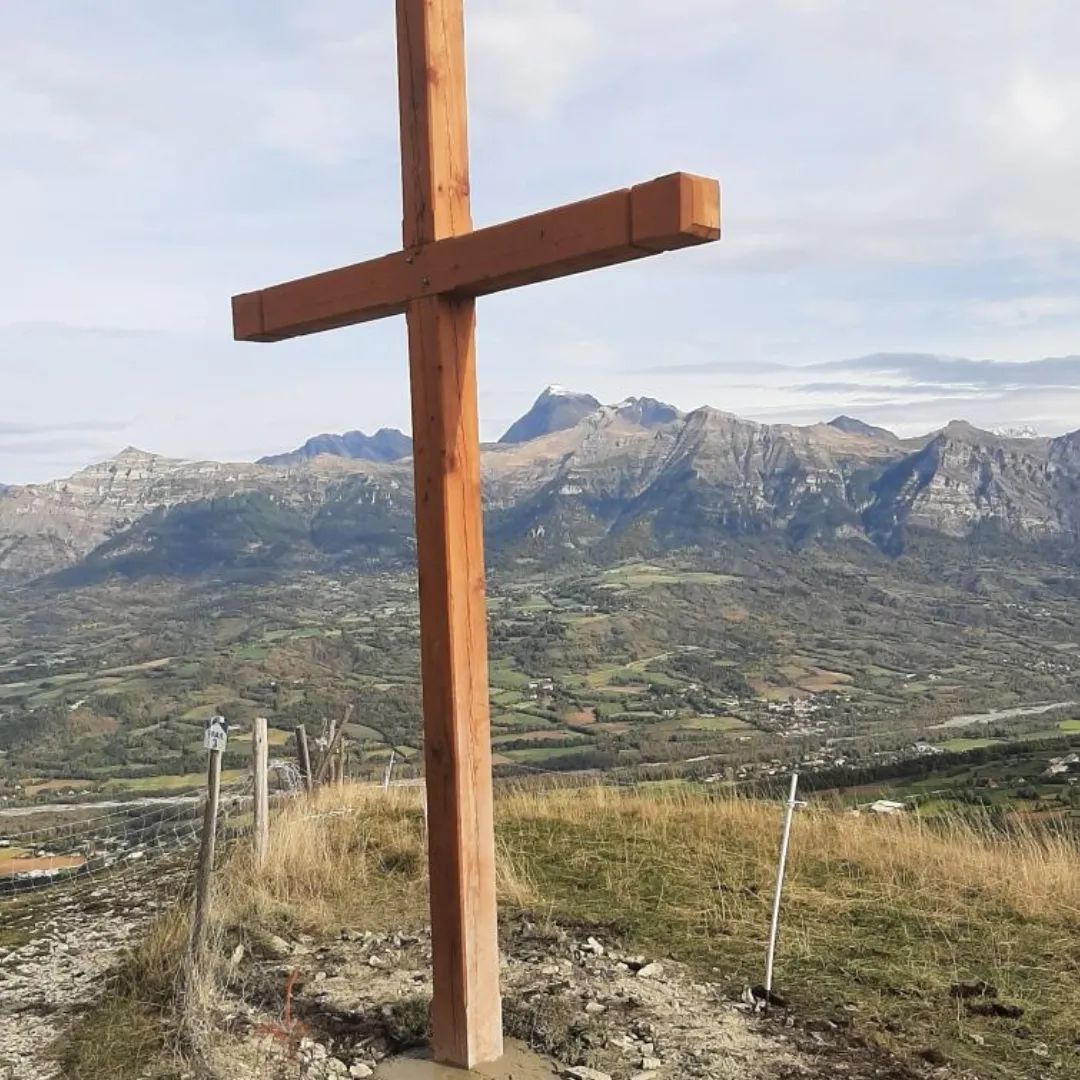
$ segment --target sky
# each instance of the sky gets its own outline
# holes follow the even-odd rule
[[[482,437],[495,438],[552,382],[609,400],[649,394],[688,409],[707,404],[759,420],[810,423],[845,412],[911,435],[962,417],[985,427],[1029,425],[1046,435],[1080,427],[1080,76],[1080,4],[1068,0],[466,0],[473,222],[487,225],[682,169],[721,178],[725,231],[722,242],[480,300],[478,358]],[[393,4],[388,0],[186,0],[180,5],[130,0],[3,0],[0,24],[0,482],[24,483],[62,476],[131,445],[174,456],[242,460],[292,448],[316,432],[409,425],[405,329],[401,318],[269,346],[231,341],[230,295],[382,254],[401,246]]]

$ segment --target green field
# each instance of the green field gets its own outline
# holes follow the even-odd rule
[[[941,749],[951,751],[964,751],[998,745],[1001,740],[973,737],[957,737],[937,744]]]

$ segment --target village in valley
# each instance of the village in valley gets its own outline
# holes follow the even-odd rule
[[[955,603],[955,623],[921,621],[916,607],[902,623],[889,623],[868,601],[862,614],[831,609],[828,579],[842,563],[817,557],[742,552],[736,567],[724,558],[633,560],[609,567],[566,566],[531,575],[527,563],[493,568],[489,581],[490,668],[493,760],[496,778],[540,783],[595,774],[625,781],[676,781],[750,791],[770,787],[796,767],[809,788],[836,792],[852,807],[894,797],[932,809],[948,798],[1050,811],[1073,806],[1080,692],[1072,607],[1049,594],[1038,601],[1043,638],[1019,649],[1008,619],[1027,619],[1029,605],[1000,606],[1002,623],[974,634],[964,629],[966,606],[983,614],[983,606],[942,586],[928,604]],[[269,717],[274,754],[291,757],[296,723],[317,732],[350,704],[351,771],[359,778],[379,779],[392,752],[397,775],[420,775],[418,650],[415,585],[409,574],[305,574],[286,583],[190,589],[180,582],[140,583],[140,608],[124,607],[130,586],[120,581],[51,596],[52,615],[29,649],[9,644],[0,659],[0,728],[17,734],[0,753],[0,806],[179,796],[201,786],[201,727],[207,715],[221,711],[236,725],[225,776],[239,776],[246,765],[245,734],[256,714]],[[33,615],[12,598],[1,613],[10,643],[29,641],[22,629]],[[873,588],[885,598],[920,591],[878,563]],[[851,632],[852,617],[876,629]],[[813,588],[818,602],[800,600]]]

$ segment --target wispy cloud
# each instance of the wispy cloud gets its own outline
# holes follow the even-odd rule
[[[122,431],[129,426],[130,421],[90,420],[55,423],[33,424],[0,421],[0,439],[15,437],[57,435],[80,432],[113,433]]]

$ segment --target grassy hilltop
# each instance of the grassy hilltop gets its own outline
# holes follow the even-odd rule
[[[1075,840],[1025,825],[1006,832],[978,820],[857,817],[820,804],[799,813],[794,826],[776,988],[790,1003],[762,1022],[739,1019],[769,1046],[799,1047],[809,1072],[774,1072],[791,1076],[1035,1078],[1080,1074],[1080,860]],[[601,788],[502,792],[497,801],[499,880],[506,952],[515,950],[513,930],[525,912],[533,923],[595,937],[624,951],[684,967],[689,978],[715,984],[715,1012],[727,1015],[745,987],[761,980],[780,817],[777,802],[711,798],[661,787],[632,790]],[[321,792],[315,804],[295,804],[273,822],[271,861],[257,872],[244,846],[235,848],[222,875],[215,913],[219,985],[209,998],[211,1016],[234,1016],[245,998],[271,1022],[283,1015],[282,980],[257,966],[236,968],[237,943],[252,957],[264,956],[265,942],[296,943],[283,969],[299,971],[292,1011],[316,1027],[334,1013],[326,994],[339,969],[377,975],[374,962],[351,970],[348,951],[363,933],[422,934],[427,903],[423,821],[416,792],[355,787]],[[161,924],[127,964],[106,1004],[81,1024],[64,1051],[65,1077],[143,1076],[147,1059],[170,1060],[173,976],[185,934],[175,917]],[[611,1047],[590,1025],[604,1017],[539,1009],[534,995],[507,992],[507,1021],[512,1030],[565,1060],[597,1062],[620,1080],[625,1074],[604,1057]],[[374,1011],[400,1044],[423,1033],[423,986]],[[216,1020],[209,1054],[238,1053],[245,1037]],[[758,1076],[751,1053],[742,1076]]]

